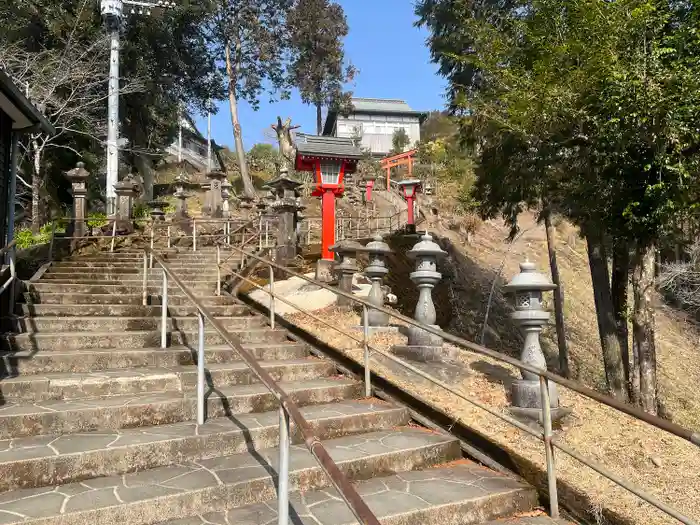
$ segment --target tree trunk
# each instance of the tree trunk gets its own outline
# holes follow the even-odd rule
[[[317,130],[317,135],[322,135],[323,130],[322,113],[322,108],[321,104],[316,104],[316,108]]]
[[[555,321],[559,353],[559,367],[561,376],[568,378],[570,374],[569,369],[569,358],[565,332],[564,317],[564,298],[557,261],[556,250],[556,240],[554,228],[551,218],[551,211],[545,210],[544,215],[550,269],[553,283],[558,287],[553,291],[555,312]]]
[[[244,194],[248,197],[255,198],[256,194],[255,188],[249,173],[247,164],[242,136],[242,132],[239,119],[236,95],[236,81],[238,77],[237,73],[234,69],[231,58],[230,41],[225,42],[225,50],[226,70],[229,78],[228,91],[231,117],[236,150],[243,187]]]
[[[31,209],[32,223],[31,230],[33,234],[39,234],[42,223],[41,216],[40,193],[42,185],[41,158],[41,151],[35,139],[32,148],[33,157],[32,162],[33,166],[32,177],[32,200]]]
[[[145,155],[136,154],[134,157],[134,161],[137,169],[143,180],[143,193],[140,197],[141,201],[146,202],[153,200],[154,190],[154,173],[150,159]]]
[[[658,406],[657,390],[655,335],[655,323],[652,299],[655,281],[655,260],[656,250],[654,244],[647,246],[639,246],[636,251],[632,281],[634,302],[632,323],[633,333],[633,353],[636,361],[634,368],[639,373],[639,399],[641,407],[644,411],[656,415]]]
[[[627,315],[628,303],[629,265],[630,265],[629,248],[628,244],[624,241],[620,240],[615,240],[613,247],[612,279],[611,288],[611,292],[613,304],[613,308],[617,329],[617,333],[621,349],[625,379],[631,394],[631,389],[629,385],[630,373],[629,340]]]
[[[588,255],[592,281],[598,326],[603,354],[603,360],[607,384],[610,395],[619,400],[627,401],[621,350],[617,334],[610,288],[610,281],[605,250],[601,234],[587,234]]]

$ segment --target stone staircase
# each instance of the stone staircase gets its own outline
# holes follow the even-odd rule
[[[30,285],[14,333],[2,336],[2,377],[0,381],[0,524],[82,525],[211,524],[263,525],[276,523],[275,485],[278,432],[277,401],[213,330],[206,332],[208,422],[196,426],[196,310],[176,286],[169,288],[169,348],[160,349],[160,270],[151,270],[148,306],[142,306],[142,254],[127,252],[76,257],[55,263]],[[412,425],[407,410],[375,399],[362,399],[361,383],[339,375],[332,362],[311,357],[307,347],[289,339],[285,331],[269,329],[265,321],[229,296],[215,296],[215,252],[205,251],[167,254],[169,264],[294,399],[329,452],[384,524],[468,525],[509,517],[535,507],[538,498],[533,488],[462,459],[459,443],[452,437]],[[290,469],[292,524],[338,525],[357,523],[294,430]],[[546,517],[520,524],[551,523]]]

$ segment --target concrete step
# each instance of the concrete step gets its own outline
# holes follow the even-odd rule
[[[143,525],[202,513],[223,511],[228,509],[271,500],[276,492],[273,478],[278,460],[279,450],[272,448],[255,452],[239,454],[157,468],[120,476],[109,476],[53,488],[37,489],[22,489],[5,493],[0,501],[0,517],[6,524],[17,523],[39,525],[74,525],[90,523],[122,523],[132,525]],[[451,437],[412,428],[401,428],[327,440],[324,444],[342,471],[355,481],[422,468],[457,458],[460,454],[459,443]],[[290,490],[324,490],[330,482],[309,452],[303,446],[295,445],[290,449]]]
[[[165,392],[190,392],[197,388],[197,370],[195,366],[177,366],[170,368],[160,368],[152,367],[128,369],[115,369],[81,374],[73,372],[67,373],[53,373],[37,375],[21,375],[0,380],[0,395],[4,399],[33,402],[90,398],[118,395]],[[260,365],[277,381],[300,381],[332,376],[336,370],[332,362],[311,358],[274,361],[260,361]],[[258,379],[248,366],[242,362],[232,363],[211,363],[206,366],[206,379],[209,387],[216,388],[257,383]]]
[[[161,313],[161,306],[143,306],[139,305],[83,304],[68,305],[56,304],[21,304],[23,315],[33,317],[109,316],[144,317],[159,317]],[[234,317],[249,314],[249,309],[242,305],[224,305],[222,306],[207,306],[208,310],[217,317]],[[198,310],[193,306],[175,306],[168,304],[168,314],[173,317],[183,317],[196,316]]]
[[[157,347],[137,349],[123,348],[92,349],[86,350],[81,349],[73,350],[58,349],[45,352],[23,351],[7,353],[0,353],[0,377],[15,377],[19,375],[33,375],[68,372],[73,373],[87,373],[108,370],[147,367],[166,368],[196,364],[196,352],[185,346],[175,346],[164,349]],[[257,360],[275,360],[298,359],[308,356],[308,349],[305,345],[291,342],[281,343],[243,344],[244,348],[250,352]],[[240,357],[236,351],[227,346],[206,346],[206,364],[210,366],[216,363],[228,363],[240,361]]]
[[[470,462],[463,461],[455,464],[372,479],[354,484],[357,491],[378,519],[384,524],[457,525],[482,524],[482,520],[508,516],[533,509],[537,504],[537,493],[531,486],[488,470]],[[357,520],[334,488],[319,491],[290,494],[290,516],[298,516],[296,523],[320,525],[357,525]],[[163,522],[159,525],[193,525],[216,524],[256,525],[277,523],[277,501],[273,500],[220,512]],[[512,521],[508,519],[509,524],[547,524],[556,522],[536,521]]]
[[[75,400],[59,400],[31,403],[7,401],[0,409],[0,439],[6,439],[53,434],[72,434],[81,432],[109,430],[167,424],[196,419],[196,392],[187,392],[148,393]],[[270,411],[278,407],[277,399],[261,384],[251,384],[210,390],[205,401],[208,418],[231,417],[235,414]],[[347,379],[337,378],[323,378],[294,382],[279,382],[280,386],[298,403],[304,406],[358,398],[361,390],[361,384]]]
[[[138,294],[142,293],[142,281],[133,280],[133,284],[128,285],[120,284],[104,284],[104,281],[92,281],[83,283],[79,282],[63,281],[50,281],[46,282],[42,281],[31,283],[29,287],[30,292],[47,293],[60,293],[103,294]],[[214,295],[216,291],[216,283],[210,281],[193,284],[191,283],[186,283],[188,288],[197,295]],[[183,292],[175,283],[171,283],[168,290],[174,295],[184,296]],[[149,290],[152,293],[160,288],[160,282],[153,281],[149,285]]]
[[[87,269],[98,272],[109,270],[116,271],[129,270],[142,271],[144,262],[136,260],[131,261],[106,261],[102,262],[88,261],[67,261],[55,262],[49,267],[48,271],[53,272],[62,272],[79,271]],[[168,261],[167,263],[170,268],[177,269],[195,268],[200,269],[212,268],[215,264],[215,259],[212,263],[208,262],[186,261]],[[161,271],[160,265],[149,269],[149,271]]]
[[[146,331],[157,331],[161,329],[161,319],[158,313],[157,316],[147,317],[117,317],[113,316],[105,317],[92,316],[78,317],[26,317],[13,319],[14,331],[21,333],[79,332]],[[248,328],[260,328],[266,325],[266,321],[263,317],[249,315],[245,316],[218,318],[222,325],[228,330],[242,330]],[[198,319],[194,317],[181,317],[175,318],[169,317],[167,323],[167,331],[173,331],[178,330],[195,332],[198,328]]]
[[[28,304],[36,303],[45,304],[87,304],[126,305],[142,305],[142,289],[137,292],[116,294],[112,293],[88,293],[36,291],[25,293],[25,299]],[[216,296],[210,294],[200,295],[198,292],[194,294],[200,299],[204,306],[235,305],[235,300],[228,295]],[[185,296],[181,295],[169,294],[168,305],[174,305],[193,306],[191,301]],[[146,297],[149,305],[161,305],[159,295],[153,294]]]
[[[279,419],[278,410],[260,413],[236,415],[235,422],[228,418],[210,419],[201,427],[192,422],[183,422],[151,427],[133,428],[110,432],[92,432],[59,436],[44,436],[14,439],[4,443],[0,455],[0,491],[70,483],[101,476],[129,473],[190,461],[203,460],[277,446],[279,436]],[[409,423],[408,411],[376,400],[362,401],[349,400],[300,408],[302,413],[320,439],[330,439],[360,433],[368,429],[387,430]],[[291,439],[294,444],[303,442],[297,430],[294,426]]]
[[[146,348],[160,345],[160,333],[156,331],[134,331],[124,332],[54,333],[30,333],[0,336],[0,350],[11,351],[25,350],[44,351],[107,348]],[[287,340],[287,333],[282,330],[250,329],[242,331],[229,331],[243,343],[262,343],[283,342]],[[168,343],[174,345],[185,345],[195,349],[198,341],[198,332],[184,332],[178,331],[168,333]],[[221,345],[225,343],[218,333],[208,329],[205,333],[205,345]]]
[[[555,520],[543,515],[544,516],[533,516],[501,519],[494,521],[487,522],[482,525],[577,525],[573,522],[561,519]]]
[[[133,270],[126,272],[112,273],[112,271],[94,272],[90,269],[84,269],[82,270],[77,270],[72,273],[58,272],[48,272],[44,274],[39,282],[50,281],[65,281],[72,282],[97,281],[98,283],[106,281],[105,284],[110,284],[111,281],[127,281],[142,282],[143,278],[143,273],[138,270]],[[211,282],[215,282],[217,277],[216,269],[210,267],[207,269],[174,269],[175,274],[187,283],[191,281],[204,280]],[[159,285],[162,281],[162,271],[153,269],[155,270],[149,272],[149,280],[157,281]],[[226,275],[226,272],[222,271],[222,275]]]

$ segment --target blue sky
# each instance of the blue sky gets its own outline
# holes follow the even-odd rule
[[[361,71],[350,88],[358,97],[396,98],[406,100],[414,110],[425,110],[442,109],[444,104],[445,81],[436,73],[436,66],[430,63],[429,51],[425,43],[427,31],[413,27],[415,19],[412,0],[338,0],[345,10],[350,30],[345,42],[346,57]],[[294,123],[302,126],[301,132],[315,133],[315,108],[302,104],[297,93],[293,93],[291,100],[269,104],[263,103],[258,111],[253,111],[249,105],[242,103],[239,109],[245,147],[247,149],[257,142],[274,142],[267,131],[278,115],[284,118],[291,117]],[[212,117],[212,136],[218,144],[232,146],[233,140],[228,102],[219,104],[219,112]],[[197,122],[201,131],[206,133],[206,118],[200,117]]]

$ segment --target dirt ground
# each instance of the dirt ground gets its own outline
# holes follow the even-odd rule
[[[546,273],[548,267],[544,230],[530,217],[523,218],[523,233],[513,245],[506,243],[507,229],[497,222],[486,222],[467,244],[463,236],[433,224],[450,256],[439,267],[447,275],[435,291],[438,322],[449,331],[479,343],[483,331],[486,346],[517,357],[521,338],[508,317],[509,303],[499,290],[518,270],[518,263],[527,257]],[[565,389],[560,389],[561,405],[574,410],[556,430],[555,438],[696,520],[700,520],[700,451],[697,447]],[[604,379],[585,245],[572,228],[563,223],[557,227],[559,260],[566,302],[565,312],[572,376],[580,382],[602,390]],[[696,354],[700,331],[692,321],[658,302],[656,319],[660,394],[671,419],[687,428],[700,429],[700,398],[694,385],[700,384],[700,367]],[[598,523],[631,523],[641,525],[672,524],[674,520],[560,451],[556,455],[561,502],[583,510]],[[372,360],[373,370],[418,396],[437,405],[523,459],[522,468],[531,471],[529,479],[540,479],[544,466],[544,449],[542,443],[481,409],[436,386],[400,371],[377,353]],[[506,414],[510,383],[520,375],[516,369],[470,351],[461,351],[460,364],[464,372],[452,385],[468,396]],[[341,349],[358,361],[362,357],[356,341],[300,313],[291,318],[322,340]],[[411,315],[415,299],[406,280],[410,265],[396,256],[391,261],[393,275],[390,284],[399,297],[398,310]],[[359,317],[354,313],[330,309],[320,312],[322,318],[338,329],[359,325]],[[378,334],[372,337],[372,346],[387,351],[395,344],[403,344],[406,338],[399,334]],[[552,366],[556,366],[556,337],[552,326],[543,333],[543,345]],[[496,282],[487,327],[483,330],[485,307],[495,276],[502,264],[502,271]]]

